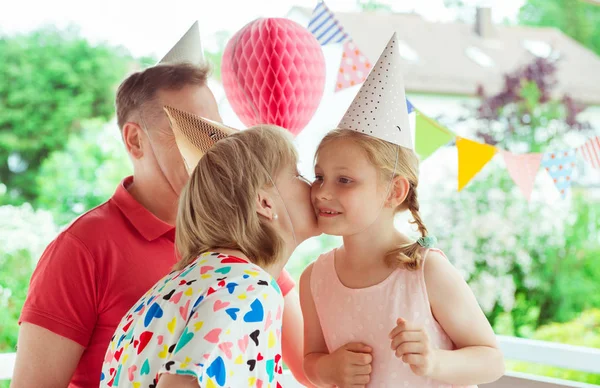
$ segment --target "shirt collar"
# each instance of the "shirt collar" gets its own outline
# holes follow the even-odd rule
[[[148,241],[152,241],[168,233],[170,236],[174,234],[175,227],[161,220],[143,206],[131,195],[127,189],[133,182],[133,176],[129,176],[120,183],[111,199],[141,235]]]

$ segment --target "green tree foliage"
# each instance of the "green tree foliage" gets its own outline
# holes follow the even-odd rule
[[[600,5],[596,5],[582,0],[527,0],[520,10],[518,17],[519,24],[544,27],[554,27],[560,30],[589,49],[600,55]]]
[[[205,59],[210,63],[211,67],[212,77],[217,80],[221,82],[221,69],[223,50],[215,52],[209,51],[204,51]]]
[[[126,176],[132,173],[131,165],[120,136],[119,130],[116,124],[104,124],[99,119],[82,123],[82,132],[69,138],[63,150],[54,151],[43,163],[39,170],[35,181],[38,191],[38,197],[37,204],[42,208],[49,209],[54,216],[55,221],[60,225],[65,225],[85,211],[97,206],[108,199],[114,192],[119,182]]]
[[[0,181],[8,187],[9,194],[4,201],[15,203],[35,200],[38,194],[36,179],[40,166],[53,151],[64,149],[70,135],[81,131],[81,120],[96,118],[107,120],[114,115],[114,90],[133,62],[129,55],[123,50],[103,44],[93,46],[73,29],[60,30],[49,27],[26,34],[0,37],[0,108]]]
[[[382,3],[375,0],[357,0],[357,4],[360,9],[367,12],[370,11],[379,11],[392,12],[392,9],[391,5]]]

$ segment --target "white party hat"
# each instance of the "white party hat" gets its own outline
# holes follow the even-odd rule
[[[355,130],[410,149],[414,149],[412,135],[413,129],[410,124],[403,79],[400,67],[400,55],[397,42],[397,34],[394,33],[375,65],[339,124],[339,128]]]
[[[197,20],[170,50],[159,62],[160,64],[189,63],[196,65],[203,63],[204,59],[200,36],[198,21]]]

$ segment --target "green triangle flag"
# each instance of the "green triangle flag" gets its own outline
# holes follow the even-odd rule
[[[440,147],[447,144],[456,137],[454,133],[437,123],[420,112],[416,112],[416,152],[422,160],[424,160],[433,154]]]

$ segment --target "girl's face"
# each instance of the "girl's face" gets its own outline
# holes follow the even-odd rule
[[[369,227],[377,218],[381,211],[386,193],[386,184],[381,183],[376,169],[368,159],[365,151],[353,141],[348,139],[337,139],[326,145],[317,155],[315,169],[315,181],[312,186],[311,194],[312,204],[317,217],[319,229],[324,233],[332,235],[346,236],[358,233]]]
[[[310,193],[311,187],[309,182],[300,175],[295,165],[291,165],[281,169],[278,175],[274,178],[278,193],[281,197],[282,201],[275,201],[275,209],[279,223],[286,233],[295,235],[296,244],[299,244],[309,238],[320,234],[317,223],[316,217],[311,204]]]

